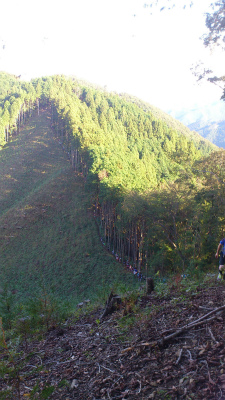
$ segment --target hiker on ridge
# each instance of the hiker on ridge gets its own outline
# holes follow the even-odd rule
[[[218,246],[217,251],[215,255],[216,259],[217,258],[219,257],[219,270],[220,276],[217,278],[221,279],[225,279],[224,271],[225,265],[225,238],[223,238],[220,242]],[[220,257],[219,256],[220,254]]]

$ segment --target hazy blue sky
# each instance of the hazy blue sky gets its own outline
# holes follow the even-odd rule
[[[221,54],[210,56],[199,39],[205,30],[203,12],[207,10],[210,0],[195,0],[193,7],[182,10],[182,0],[177,1],[179,5],[171,11],[160,12],[156,7],[151,15],[151,8],[143,6],[148,0],[38,0],[7,0],[1,6],[0,43],[0,69],[27,78],[59,73],[71,74],[102,86],[107,85],[108,90],[123,91],[137,96],[167,111],[171,109],[176,110],[183,107],[193,107],[197,104],[202,105],[220,97],[220,92],[212,85],[198,85],[190,71],[191,65],[201,59],[207,59],[208,65],[213,64],[219,74],[218,66],[225,66],[225,55]],[[163,5],[163,0],[159,0],[159,7]]]

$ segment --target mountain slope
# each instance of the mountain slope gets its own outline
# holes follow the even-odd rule
[[[196,244],[196,240],[200,243],[206,243],[205,237],[209,227],[208,221],[197,218],[203,211],[205,202],[196,195],[196,191],[208,182],[196,163],[211,153],[215,146],[203,140],[201,150],[198,143],[170,128],[150,113],[114,94],[105,93],[83,87],[63,76],[55,76],[33,82],[34,87],[39,84],[42,90],[41,103],[51,103],[52,115],[52,125],[55,133],[63,143],[68,152],[74,169],[84,174],[87,192],[91,194],[95,210],[96,220],[101,228],[102,236],[110,250],[117,253],[122,260],[128,259],[141,274],[148,265],[148,275],[159,271],[163,273],[190,265],[193,257],[200,266],[207,257],[207,265],[211,262],[210,253],[217,240],[217,231],[212,223],[213,236],[206,252],[203,247]],[[203,195],[207,198],[209,188],[207,187]],[[182,246],[186,233],[186,247]],[[195,236],[195,232],[201,232],[201,235]],[[210,207],[214,208],[215,203],[210,203]]]
[[[69,300],[73,303],[93,295],[113,281],[118,280],[132,281],[132,276],[124,273],[121,267],[109,253],[102,247],[93,216],[88,210],[87,194],[83,191],[84,181],[79,175],[75,176],[65,154],[52,133],[50,126],[50,118],[48,112],[44,111],[40,116],[34,116],[16,139],[3,148],[0,154],[0,184],[1,188],[0,201],[0,247],[1,255],[0,276],[1,288],[6,284],[18,298],[25,295],[32,296],[45,287],[56,292],[58,298]]]
[[[66,150],[74,171],[84,177],[88,206],[95,209],[95,219],[101,231],[102,240],[110,251],[116,254],[123,262],[127,260],[141,274],[167,273],[193,264],[192,258],[201,266],[207,257],[207,266],[211,261],[211,249],[217,241],[218,229],[216,223],[210,222],[212,234],[209,247],[205,238],[209,229],[209,221],[200,219],[211,190],[217,191],[217,186],[205,178],[203,157],[210,154],[215,146],[206,141],[197,141],[171,128],[164,122],[132,101],[128,101],[114,94],[88,88],[64,76],[57,76],[33,80],[26,93],[32,95],[31,110],[38,109],[39,105],[51,105],[51,114],[48,118],[54,132]],[[210,166],[206,171],[215,170],[213,162],[217,155],[212,154],[208,162]],[[5,102],[4,107],[8,122],[10,119],[11,106]],[[48,262],[53,266],[54,255],[57,250],[62,258],[62,253],[53,246],[52,257]],[[28,102],[24,99],[19,115],[26,113],[23,107]],[[59,278],[54,284],[65,292]],[[197,196],[197,191],[206,185],[201,197]],[[13,195],[9,187],[6,205]],[[210,207],[214,213],[215,202],[210,202]],[[57,225],[53,211],[51,222]],[[38,153],[33,152],[33,159],[40,157]],[[52,241],[61,244],[61,237]],[[70,188],[72,198],[76,189]],[[79,262],[85,262],[80,255]],[[219,212],[218,208],[215,214],[209,213],[217,216]],[[185,237],[186,247],[182,246]],[[67,215],[69,206],[63,214]],[[74,245],[70,241],[70,249]],[[63,275],[59,266],[58,271]],[[78,290],[82,289],[83,282]],[[57,191],[65,189],[60,187]],[[206,251],[202,243],[205,243]]]
[[[200,149],[206,148],[210,151],[217,150],[217,144],[211,141],[210,136],[209,138],[203,135],[199,132],[194,129],[186,123],[186,111],[183,116],[179,115],[177,118],[146,102],[134,96],[127,93],[119,93],[113,92],[112,94],[121,98],[128,102],[132,103],[136,105],[141,109],[148,113],[152,113],[153,116],[164,123],[170,128],[175,130],[181,134],[193,140],[198,143]],[[74,77],[71,77],[76,84],[81,86],[85,86],[103,93],[106,90],[102,87],[98,86],[86,81],[83,81]],[[220,101],[220,107],[223,107],[223,105]],[[218,104],[216,110],[218,114]],[[207,114],[210,112],[207,110]]]

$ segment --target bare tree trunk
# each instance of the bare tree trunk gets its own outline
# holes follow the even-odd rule
[[[143,234],[144,228],[144,222],[143,225],[141,228],[140,236],[140,240],[138,254],[138,270],[139,274],[141,270],[142,258],[142,252],[144,240],[144,232]]]

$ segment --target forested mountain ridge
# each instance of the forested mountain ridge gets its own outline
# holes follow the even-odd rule
[[[208,144],[209,149],[213,149],[215,150],[218,145],[210,140],[210,138],[205,136],[198,132],[196,132],[194,128],[192,130],[192,126],[186,126],[181,122],[177,119],[174,118],[170,115],[164,112],[158,108],[143,101],[133,96],[132,96],[125,93],[120,95],[127,101],[134,103],[144,110],[144,111],[152,113],[157,119],[161,120],[171,128],[184,135],[194,140],[198,144],[199,148],[203,147],[203,153],[205,148]]]
[[[136,104],[137,106],[145,111],[150,113],[155,116],[155,118],[160,120],[164,122],[169,128],[176,130],[180,134],[186,135],[188,138],[192,138],[196,143],[199,143],[199,149],[202,143],[203,148],[208,145],[209,149],[216,149],[221,146],[215,142],[211,140],[211,136],[207,136],[190,125],[192,124],[186,124],[178,119],[173,117],[169,114],[154,106],[138,98],[127,93],[121,93],[113,92],[111,93],[122,98],[126,101]],[[71,79],[81,86],[85,86],[93,90],[98,90],[102,92],[106,92],[106,89],[97,85],[92,84],[89,82],[81,80],[71,76]],[[185,119],[184,114],[183,117]]]
[[[133,170],[140,173],[140,168],[135,168],[135,160],[140,165],[143,172],[141,176],[143,188],[153,187],[159,182],[171,174],[175,173],[176,168],[186,162],[188,157],[190,163],[195,159],[207,154],[217,148],[209,142],[203,139],[201,144],[198,140],[193,140],[183,136],[168,125],[160,119],[156,118],[154,114],[145,112],[138,106],[130,104],[119,96],[112,93],[97,91],[85,87],[77,86],[74,90],[79,92],[78,97],[83,107],[85,104],[90,112],[89,121],[91,121],[92,127],[89,125],[86,130],[90,129],[101,132],[102,138],[104,137],[104,146],[108,146],[112,149],[114,143],[110,144],[110,140],[116,133],[120,144],[125,140],[122,147],[117,149],[117,154],[123,157],[123,170],[127,160],[132,158],[132,167],[128,166],[129,170]],[[128,189],[141,189],[140,187],[135,188],[134,180]],[[147,180],[146,176],[152,168],[151,179]],[[124,153],[125,146],[128,148],[128,153]],[[96,144],[94,136],[92,144]],[[111,130],[110,139],[107,136]],[[123,180],[126,176],[123,172]],[[122,184],[125,188],[127,183]],[[154,175],[157,176],[154,182]],[[90,138],[93,133],[89,133]],[[199,154],[196,150],[200,150]],[[145,166],[147,163],[147,171]]]
[[[29,101],[33,102],[40,97],[40,85],[36,86],[37,93],[34,92],[34,86],[27,82],[20,81],[18,77],[2,72],[0,74],[0,84],[1,116],[2,123],[7,124],[7,118],[8,116],[7,111],[10,115],[8,126],[16,123],[15,109],[17,109],[15,101],[17,98],[17,103],[21,98],[23,111],[25,112]],[[170,128],[178,132],[193,138],[196,143],[202,140],[199,136],[195,134],[182,124],[167,114],[133,96],[126,94],[117,95],[116,93],[108,93],[108,95],[114,96],[122,98],[127,102],[133,103],[145,111],[153,115],[155,119],[163,122]],[[81,80],[80,81],[75,78],[67,78],[75,83],[75,86],[81,88],[85,86],[87,90],[96,91],[100,93],[107,93],[105,89]],[[202,150],[204,154],[206,151],[210,152],[213,147],[211,144],[204,140],[203,146]],[[202,147],[198,144],[198,148]],[[209,149],[206,150],[208,145]]]
[[[146,112],[148,112],[155,116],[156,119],[163,121],[166,125],[172,129],[177,131],[179,133],[183,134],[192,139],[197,143],[199,143],[199,149],[202,143],[204,153],[204,148],[208,146],[210,150],[211,149],[216,150],[217,145],[214,142],[214,147],[211,140],[200,134],[194,130],[190,128],[177,119],[176,119],[167,113],[152,105],[136,97],[126,93],[111,92],[112,95],[118,96],[124,99],[125,101],[133,103]],[[71,79],[79,85],[87,87],[93,90],[98,90],[101,92],[108,92],[105,88],[99,86],[83,80],[81,80],[71,76]]]

